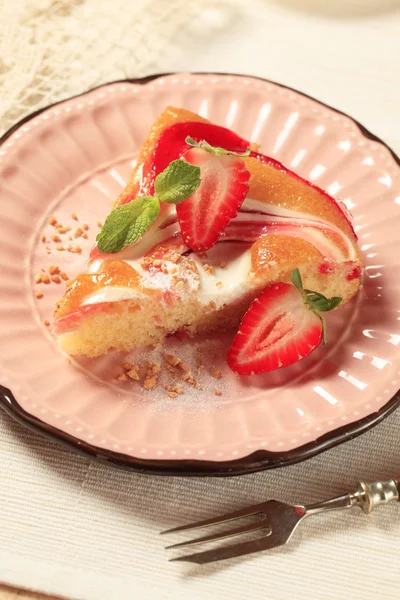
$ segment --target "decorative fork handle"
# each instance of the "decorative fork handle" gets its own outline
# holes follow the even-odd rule
[[[388,503],[392,501],[400,501],[400,477],[383,482],[379,481],[372,483],[368,483],[364,481],[359,482],[356,492],[344,494],[335,498],[311,505],[306,506],[304,516],[310,516],[314,514],[358,506],[367,514],[371,513],[377,506]]]
[[[357,491],[354,495],[356,500],[355,504],[359,505],[365,513],[369,514],[379,505],[388,503],[395,500],[400,502],[400,477],[383,482],[380,481],[370,484],[360,480]]]

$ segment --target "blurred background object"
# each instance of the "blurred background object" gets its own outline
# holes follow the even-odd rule
[[[12,0],[3,0],[0,4],[0,134],[21,118],[39,108],[110,81],[172,71],[216,71],[260,76],[299,89],[358,118],[390,144],[396,145],[391,119],[380,116],[377,109],[383,97],[391,110],[397,111],[398,100],[393,93],[393,78],[400,68],[400,0],[253,0]]]
[[[326,17],[341,18],[350,18],[367,17],[379,14],[382,14],[400,10],[400,4],[399,0],[335,0],[331,1],[323,0],[275,0],[279,3],[303,12],[316,13]]]
[[[152,73],[170,70],[179,55],[190,50],[198,51],[207,38],[218,35],[220,29],[229,29],[228,19],[235,13],[229,0],[19,0],[12,2],[7,0],[0,5],[0,132],[6,130],[17,120],[39,108],[112,80],[137,77]]]
[[[4,0],[0,1],[0,134],[24,116],[39,108],[110,81],[164,72],[183,71],[216,71],[260,76],[296,88],[354,116],[395,147],[397,140],[391,119],[385,116],[398,111],[398,96],[394,92],[393,79],[400,70],[400,0],[216,0]],[[385,115],[378,110],[383,98],[386,104]]]

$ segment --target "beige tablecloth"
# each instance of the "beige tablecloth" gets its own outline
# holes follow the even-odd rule
[[[202,568],[168,562],[158,533],[161,529],[275,496],[288,501],[311,502],[353,487],[358,477],[374,480],[400,473],[399,412],[365,435],[298,466],[231,479],[154,478],[111,469],[78,456],[24,429],[0,413],[0,582],[56,595],[89,600],[226,599],[336,599],[342,597],[397,598],[400,580],[400,506],[388,506],[367,517],[359,511],[311,519],[302,526],[288,548]],[[3,130],[29,111],[105,81],[159,71],[196,70],[241,72],[267,77],[307,92],[356,117],[400,153],[399,91],[400,17],[398,0],[275,0],[38,0],[18,0],[0,3],[0,115]]]

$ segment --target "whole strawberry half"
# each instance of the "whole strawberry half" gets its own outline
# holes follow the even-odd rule
[[[231,219],[235,217],[248,192],[250,174],[242,160],[237,156],[225,154],[221,155],[212,153],[200,147],[191,149],[183,155],[185,160],[193,165],[200,167],[200,173],[201,183],[198,189],[191,197],[177,205],[176,209],[182,236],[186,245],[194,251],[203,251],[208,249],[216,243]]]
[[[229,368],[241,375],[260,374],[291,365],[307,356],[319,346],[321,342],[325,343],[325,322],[320,312],[331,310],[340,304],[342,298],[336,297],[329,299],[321,294],[303,288],[299,271],[296,269],[291,276],[293,284],[283,283],[274,283],[267,287],[252,303],[242,320],[227,357]]]

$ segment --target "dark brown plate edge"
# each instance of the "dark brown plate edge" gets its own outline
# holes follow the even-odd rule
[[[20,406],[10,390],[0,384],[0,407],[11,417],[22,425],[86,457],[95,459],[110,465],[132,470],[136,472],[161,475],[190,476],[234,476],[274,468],[292,465],[312,457],[335,446],[355,438],[372,428],[393,412],[400,404],[400,390],[378,411],[364,418],[335,429],[309,443],[286,452],[274,452],[259,450],[244,457],[231,461],[183,460],[157,460],[141,459],[91,445],[48,424],[27,412]],[[264,81],[298,93],[352,120],[357,126],[364,137],[379,143],[388,150],[398,165],[400,165],[400,159],[387,144],[368,130],[360,123],[345,113],[317,100],[311,96],[285,85],[264,78],[231,73],[195,72],[194,74],[237,76]],[[12,134],[27,122],[50,108],[99,88],[118,83],[130,83],[143,85],[160,77],[178,73],[161,73],[135,79],[124,79],[105,83],[80,94],[65,99],[40,109],[28,115],[11,127],[0,139],[1,146]]]

